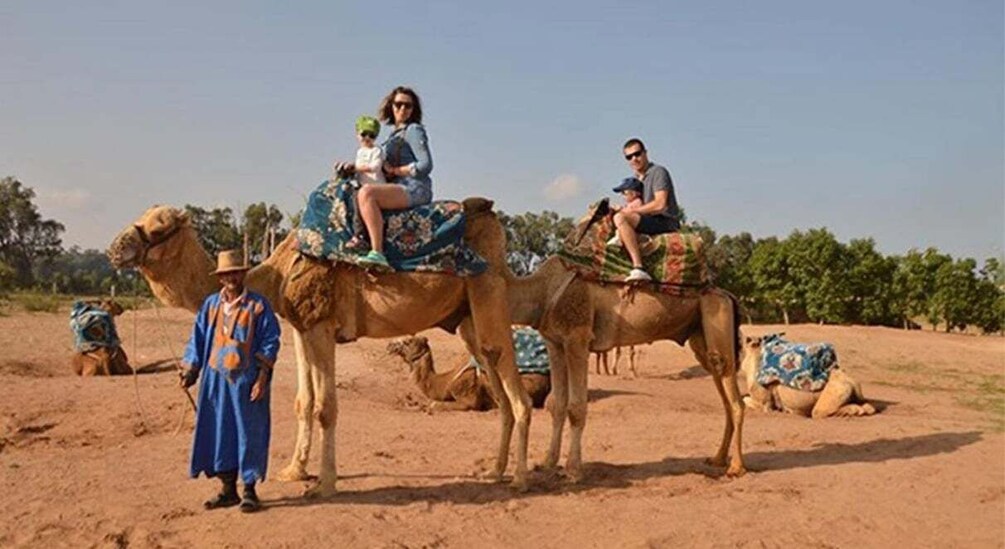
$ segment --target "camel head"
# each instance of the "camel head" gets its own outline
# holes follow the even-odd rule
[[[387,350],[389,354],[400,356],[409,366],[411,372],[418,366],[417,360],[430,351],[427,338],[423,336],[412,336],[408,337],[395,339],[388,343]]]
[[[166,206],[154,206],[146,211],[141,217],[118,234],[106,252],[113,266],[118,269],[125,268],[141,267],[150,259],[158,259],[163,253],[166,244],[183,228],[190,227],[188,214],[181,210]]]
[[[143,275],[155,297],[165,305],[197,312],[206,296],[218,290],[219,283],[213,273],[213,261],[201,243],[195,230],[191,225],[188,214],[176,208],[155,205],[119,233],[106,252],[114,268],[136,268]]]

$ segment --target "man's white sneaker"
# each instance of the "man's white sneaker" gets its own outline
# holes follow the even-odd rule
[[[621,245],[621,241],[618,235],[616,234],[608,240],[606,244],[608,246],[617,246]]]
[[[648,273],[642,269],[638,268],[632,268],[628,276],[625,280],[625,282],[646,281],[651,281],[652,279]]]

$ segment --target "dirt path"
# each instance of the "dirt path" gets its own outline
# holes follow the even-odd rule
[[[876,417],[815,421],[775,414],[748,413],[743,442],[751,475],[728,480],[702,462],[716,449],[725,419],[713,386],[687,351],[667,342],[643,348],[639,380],[590,375],[591,402],[584,448],[588,479],[578,486],[536,472],[531,493],[515,494],[505,485],[486,484],[475,475],[490,466],[498,431],[496,413],[426,413],[421,395],[407,383],[405,366],[383,352],[385,342],[368,340],[338,348],[340,495],[321,503],[301,499],[304,484],[268,481],[259,490],[268,507],[259,515],[246,516],[231,510],[203,512],[200,504],[215,488],[213,481],[186,479],[191,414],[181,435],[173,435],[181,411],[188,406],[170,370],[171,348],[180,354],[192,317],[181,311],[163,311],[163,329],[152,311],[119,317],[119,330],[133,363],[155,371],[138,378],[147,431],[141,434],[132,378],[77,378],[70,375],[67,359],[71,343],[65,315],[20,313],[0,318],[0,380],[5,388],[0,413],[0,546],[270,546],[455,547],[478,546],[576,547],[702,546],[723,547],[1002,547],[1005,538],[1005,339],[856,327],[789,326],[785,331],[794,340],[826,340],[835,343],[843,366],[862,381],[867,395],[886,409]],[[290,333],[287,329],[274,385],[271,473],[286,465],[293,447],[295,374]],[[460,340],[442,332],[427,332],[440,364],[465,356]],[[537,410],[532,423],[531,458],[543,458],[551,417]],[[778,330],[778,326],[749,326],[751,335]]]

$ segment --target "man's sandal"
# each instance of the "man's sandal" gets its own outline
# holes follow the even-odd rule
[[[211,499],[204,502],[204,508],[207,510],[230,507],[240,504],[242,502],[235,492],[229,494],[221,492]]]

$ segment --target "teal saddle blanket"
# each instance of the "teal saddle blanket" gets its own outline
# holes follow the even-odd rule
[[[761,366],[756,377],[757,383],[765,387],[777,383],[800,390],[814,392],[822,390],[828,379],[830,372],[837,364],[837,355],[832,345],[828,343],[801,344],[789,342],[777,334],[766,336],[762,344]]]
[[[395,271],[437,272],[460,276],[474,276],[487,270],[487,262],[463,242],[465,219],[462,204],[452,201],[435,201],[429,204],[402,210],[384,211],[385,237],[384,242],[386,258]],[[360,222],[356,210],[355,191],[346,178],[322,182],[310,196],[296,235],[300,252],[313,257],[356,265],[365,252],[347,248],[346,245],[356,233],[366,233],[365,228],[354,226]]]
[[[535,374],[550,375],[550,364],[547,349],[543,338],[538,331],[529,327],[513,327],[512,332],[512,337],[514,348],[516,365],[520,374]],[[472,357],[467,365],[481,370],[482,366]]]
[[[120,346],[120,341],[117,335],[112,315],[99,307],[77,300],[73,305],[70,314],[70,327],[74,335],[74,347],[77,352],[90,352],[102,347],[112,348]]]

